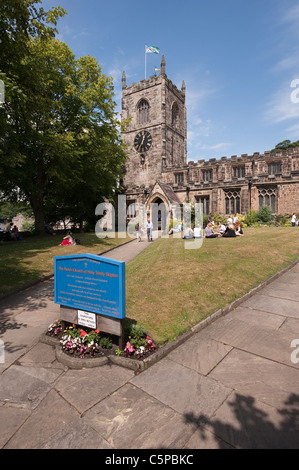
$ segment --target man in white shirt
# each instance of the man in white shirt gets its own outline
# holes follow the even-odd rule
[[[291,223],[292,227],[295,227],[296,223],[296,215],[294,212],[292,216]]]
[[[152,233],[153,225],[151,221],[150,222],[150,218],[148,218],[146,225],[146,226],[148,241],[152,241]]]
[[[194,233],[194,238],[202,238],[202,232],[200,228],[199,229],[198,225],[195,225],[193,235]]]

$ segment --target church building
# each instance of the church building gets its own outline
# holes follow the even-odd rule
[[[133,203],[145,204],[149,215],[151,203],[164,203],[169,208],[173,204],[202,202],[204,214],[215,213],[226,215],[237,213],[246,214],[250,208],[256,210],[265,205],[270,207],[274,214],[289,214],[299,211],[299,148],[286,151],[267,152],[250,155],[244,154],[239,157],[235,156],[187,162],[187,115],[185,102],[186,90],[184,80],[179,90],[168,77],[165,70],[166,64],[163,54],[161,65],[160,74],[127,86],[125,72],[122,78],[122,121],[130,117],[129,123],[122,133],[122,140],[127,146],[128,157],[126,162],[123,182],[128,206],[133,207]]]

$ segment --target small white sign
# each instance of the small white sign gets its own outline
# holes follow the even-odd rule
[[[78,324],[92,329],[96,329],[96,314],[89,312],[78,310]]]

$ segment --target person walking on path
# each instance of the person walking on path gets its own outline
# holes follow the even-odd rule
[[[148,241],[152,241],[152,233],[153,225],[151,221],[150,222],[150,218],[148,218],[146,225],[147,235]]]
[[[138,243],[139,242],[141,242],[141,235],[142,231],[141,226],[139,223],[139,221],[135,226],[136,235]]]

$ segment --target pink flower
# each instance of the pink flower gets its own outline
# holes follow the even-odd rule
[[[127,342],[125,349],[125,351],[129,352],[130,353],[134,352],[135,351],[134,347],[129,343],[131,342]]]
[[[151,351],[156,348],[156,346],[151,339],[148,339],[147,342],[148,349]]]

